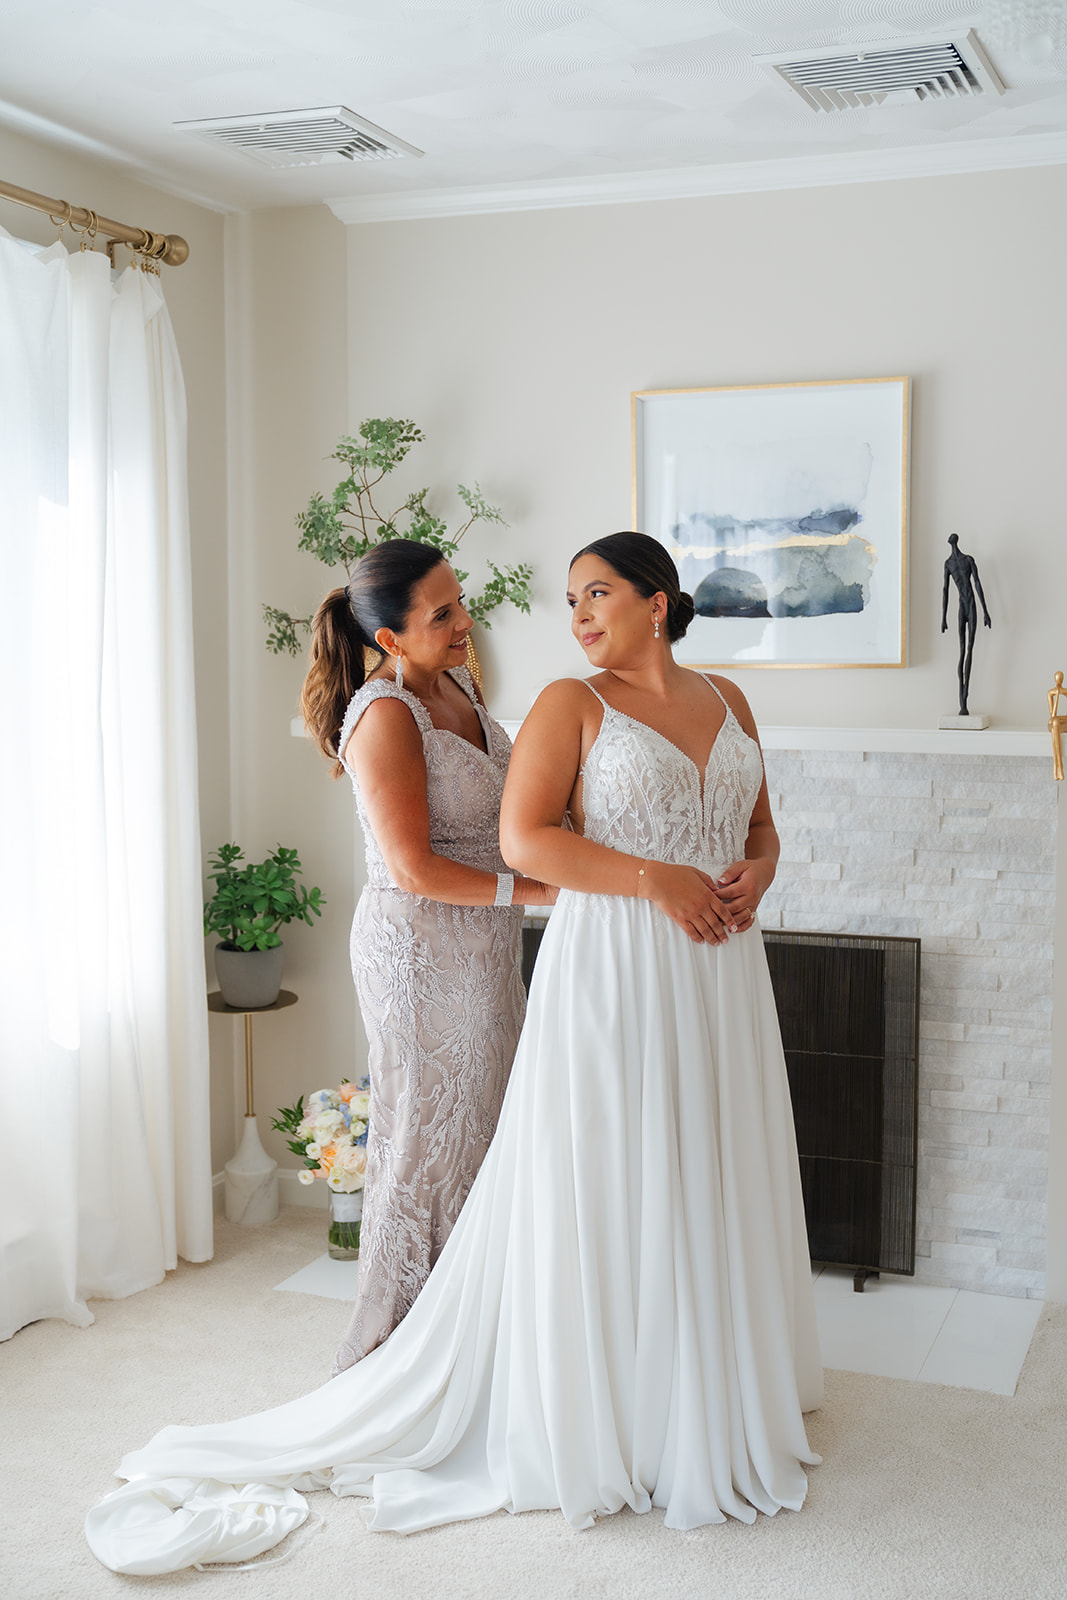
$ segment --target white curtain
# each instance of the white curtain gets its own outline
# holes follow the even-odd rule
[[[104,254],[28,247],[0,230],[0,682],[4,690],[0,811],[0,1338],[41,1317],[90,1324],[87,1297],[121,1298],[160,1281],[179,1256],[200,1261],[212,1255],[208,1080],[186,480],[184,387],[172,329],[158,280],[130,267],[116,279]]]

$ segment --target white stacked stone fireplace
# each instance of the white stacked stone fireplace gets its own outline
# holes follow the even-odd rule
[[[916,1279],[929,1283],[1040,1299],[1044,1295],[1056,871],[1057,798],[1047,737],[1026,733],[765,729],[762,734],[771,799],[782,843],[780,872],[760,911],[763,926],[801,931],[918,936],[922,942]]]

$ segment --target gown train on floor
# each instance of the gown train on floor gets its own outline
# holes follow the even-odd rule
[[[90,1512],[86,1531],[95,1554],[115,1571],[172,1571],[193,1561],[242,1560],[282,1538],[304,1516],[302,1489],[365,1496],[368,1527],[406,1532],[491,1513],[558,1507],[576,1529],[623,1508],[663,1507],[667,1526],[682,1529],[801,1506],[812,1462],[801,1413],[820,1403],[822,1380],[790,1100],[771,986],[758,925],[718,946],[697,945],[647,901],[562,892],[542,942],[523,1032],[497,1133],[457,1224],[414,1307],[385,1344],[311,1394],[237,1422],[166,1428],[119,1466],[128,1482]],[[740,856],[762,770],[758,748],[728,713],[704,775],[661,736],[609,708],[584,774],[587,830],[622,849],[721,869]]]

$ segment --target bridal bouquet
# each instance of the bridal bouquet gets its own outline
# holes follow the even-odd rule
[[[304,1164],[298,1175],[300,1183],[311,1185],[317,1177],[323,1179],[334,1194],[351,1194],[363,1188],[366,1171],[367,1120],[369,1108],[369,1082],[365,1077],[359,1085],[344,1079],[337,1089],[317,1091],[310,1095],[305,1110],[303,1096],[291,1107],[281,1109],[272,1124],[273,1130],[290,1135],[287,1148],[303,1159]]]

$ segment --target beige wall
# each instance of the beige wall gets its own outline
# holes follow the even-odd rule
[[[260,211],[226,219],[231,502],[231,599],[229,623],[233,649],[233,836],[258,860],[279,843],[299,849],[306,884],[323,887],[328,905],[313,929],[296,922],[283,930],[286,958],[284,985],[300,995],[297,1007],[255,1021],[255,1101],[263,1144],[285,1168],[297,1164],[268,1123],[279,1107],[362,1071],[363,1054],[348,958],[348,932],[355,901],[351,785],[331,782],[328,764],[308,742],[290,735],[290,720],[298,711],[304,663],[267,653],[261,607],[265,601],[299,616],[311,613],[335,579],[297,545],[296,516],[315,489],[332,488],[334,464],[324,460],[348,425],[345,230],[324,207]],[[243,1074],[237,1072],[234,1091],[237,1114],[244,1111]]]
[[[223,217],[137,181],[110,165],[0,129],[0,178],[153,231],[180,234],[190,243],[190,259],[179,268],[161,268],[161,277],[175,329],[188,395],[190,516],[194,608],[201,824],[205,841],[227,834],[229,807],[229,747],[226,488],[224,364]],[[216,1171],[233,1150],[231,1030],[212,1028],[212,1156]],[[57,232],[47,216],[0,198],[0,225],[16,236],[50,244]],[[120,248],[116,258],[121,265],[129,256]]]
[[[977,641],[971,707],[989,711],[1000,726],[1043,726],[1045,694],[1062,640],[1062,545],[1061,433],[1067,402],[1067,311],[1061,282],[1067,251],[1067,168],[667,202],[351,227],[349,259],[352,415],[412,414],[431,436],[413,476],[437,486],[476,476],[515,525],[499,544],[536,561],[538,603],[534,621],[505,615],[487,640],[498,712],[520,717],[545,678],[583,670],[584,660],[568,635],[561,599],[567,558],[583,541],[631,523],[630,391],[637,389],[909,374],[914,380],[909,669],[738,672],[760,721],[791,725],[926,726],[954,706],[956,635],[939,633],[941,577],[949,532],[978,558],[995,625]]]

